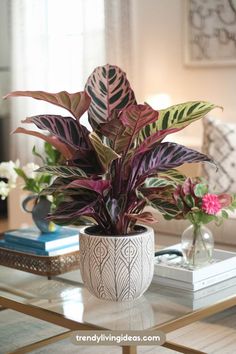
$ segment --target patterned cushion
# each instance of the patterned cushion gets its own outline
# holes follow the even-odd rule
[[[218,120],[213,118],[208,117],[203,120],[204,124],[204,129],[203,152],[213,158],[217,164],[218,168],[217,172],[214,167],[208,164],[203,164],[203,174],[208,180],[211,187],[212,191],[221,192],[225,192],[236,193],[236,124],[228,123],[224,123]]]

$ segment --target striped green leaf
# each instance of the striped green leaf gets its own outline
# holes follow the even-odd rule
[[[170,169],[170,170],[163,172],[162,172],[158,174],[158,178],[162,178],[167,179],[174,182],[178,184],[185,181],[187,177],[182,173],[179,170],[175,169]]]
[[[77,167],[70,166],[43,166],[38,169],[37,172],[45,172],[49,174],[51,174],[55,176],[59,176],[64,178],[77,177],[87,177],[83,170]]]
[[[105,171],[107,171],[110,163],[114,160],[120,157],[117,153],[108,146],[104,144],[103,144],[101,140],[95,132],[91,132],[89,135],[90,140],[97,154],[99,160],[101,164]]]
[[[211,103],[203,101],[193,101],[191,102],[187,102],[175,105],[159,111],[159,117],[157,121],[144,127],[139,136],[139,143],[143,141],[148,137],[158,131],[176,128],[177,129],[181,129],[185,127],[195,121],[203,117],[213,109],[219,107]]]
[[[171,203],[160,198],[156,198],[149,201],[149,205],[158,210],[161,214],[166,215],[170,218],[174,218],[178,216],[180,213],[180,212],[177,206],[173,203]]]
[[[173,181],[162,178],[152,177],[151,178],[147,178],[144,184],[144,187],[149,188],[166,188],[164,187],[175,185]]]
[[[145,200],[147,204],[148,205],[158,210],[161,214],[166,215],[170,218],[173,218],[177,216],[180,212],[178,208],[174,203],[174,202],[171,197],[170,193],[166,192],[153,193],[153,188],[143,188],[139,190],[138,189],[137,194],[138,198]]]
[[[160,172],[157,177],[153,177],[149,178],[146,179],[144,185],[145,188],[163,188],[169,186],[175,186],[185,181],[186,180],[186,176],[176,169],[171,169],[164,172]]]
[[[63,178],[57,177],[53,182],[52,184],[43,189],[40,193],[40,195],[44,196],[51,195],[60,191],[64,188],[64,186],[68,184],[68,182],[67,178]]]

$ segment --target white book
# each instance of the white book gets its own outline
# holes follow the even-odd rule
[[[215,303],[231,297],[236,295],[236,277],[229,279],[216,284],[194,292],[191,292],[179,289],[168,287],[168,293],[173,293],[171,294],[176,295],[175,300],[180,304],[189,307],[193,310],[195,310],[211,305]],[[166,287],[164,291],[166,292]]]
[[[159,277],[163,277],[186,283],[195,284],[195,283],[204,282],[205,280],[214,276],[219,276],[219,278],[224,279],[224,273],[232,271],[233,275],[233,272],[236,268],[236,253],[217,249],[215,249],[213,253],[213,263],[198,269],[194,270],[185,269],[181,263],[176,264],[175,259],[172,260],[167,263],[165,262],[158,263],[155,259],[155,265],[154,274]],[[167,248],[170,249],[176,249],[181,250],[181,245],[177,244]],[[209,285],[214,283],[213,279],[209,280]]]
[[[215,275],[199,281],[194,283],[187,282],[160,276],[154,275],[153,279],[153,283],[160,284],[185,290],[192,291],[196,291],[210,286],[221,282],[231,278],[236,277],[236,268],[229,271],[218,274]]]
[[[187,291],[183,290],[184,295],[185,297],[195,301],[198,300],[204,299],[212,295],[217,295],[215,294],[221,293],[225,290],[229,288],[234,289],[236,290],[236,277],[234,277],[228,279],[212,285],[194,292]],[[236,291],[234,292],[235,294],[236,292]]]

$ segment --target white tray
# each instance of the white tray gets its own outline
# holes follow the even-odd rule
[[[231,272],[234,277],[234,271],[236,272],[236,252],[230,252],[218,249],[215,249],[213,253],[213,263],[204,267],[195,270],[191,270],[184,268],[181,261],[181,256],[168,262],[169,263],[164,262],[158,263],[155,259],[155,268],[154,272],[155,276],[162,277],[192,284],[202,281],[206,280],[212,277],[222,276],[223,278],[219,281],[222,281],[224,278],[223,274],[227,272]],[[181,250],[181,245],[177,244],[167,248],[170,249],[177,249]]]

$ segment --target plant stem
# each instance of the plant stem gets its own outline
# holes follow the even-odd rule
[[[194,227],[193,234],[193,240],[191,248],[191,253],[192,253],[190,257],[193,259],[193,266],[195,266],[195,247],[199,231],[201,227],[201,225],[199,224],[195,224],[194,222],[193,227]]]
[[[211,257],[210,256],[210,250],[207,249],[205,242],[203,238],[202,232],[201,231],[201,227],[200,229],[200,233],[203,245],[208,257],[208,261]]]

